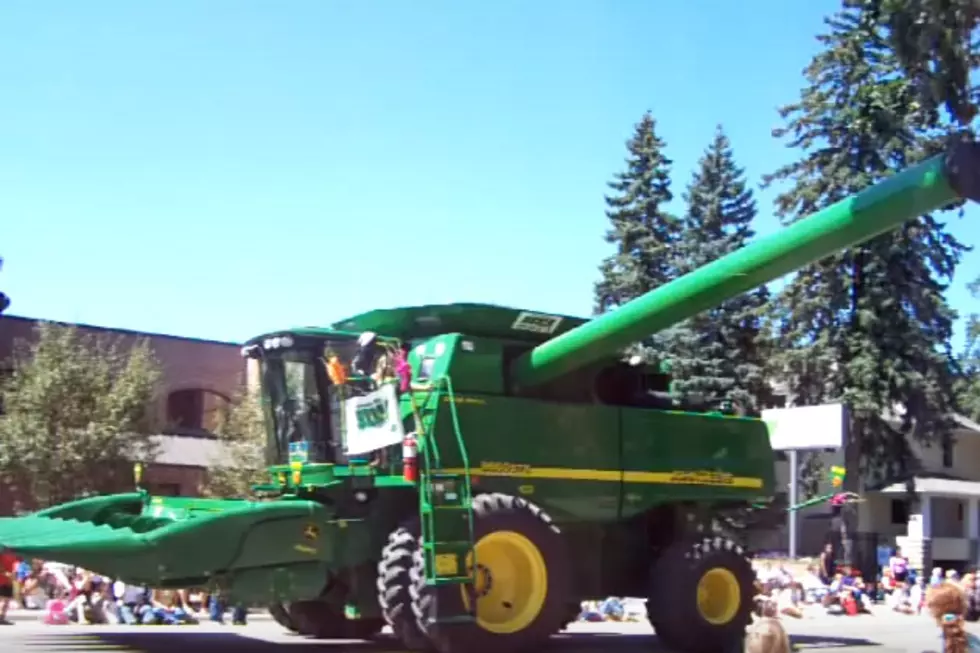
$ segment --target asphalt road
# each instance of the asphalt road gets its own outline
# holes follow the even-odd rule
[[[0,627],[0,651],[7,653],[95,653],[106,651],[143,653],[314,653],[404,653],[393,639],[384,638],[376,642],[312,640],[285,633],[274,623],[262,619],[244,627],[210,625],[141,627],[99,626],[46,626],[33,621],[21,621],[11,626]],[[937,650],[937,629],[927,618],[884,614],[873,616],[847,617],[818,616],[798,621],[788,621],[787,625],[799,650],[833,649],[842,653],[900,653]],[[573,624],[566,633],[553,639],[550,650],[560,653],[636,653],[667,652],[657,644],[649,626],[645,624]]]

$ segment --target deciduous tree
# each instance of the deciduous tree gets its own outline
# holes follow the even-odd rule
[[[264,415],[259,393],[253,389],[243,387],[229,405],[216,431],[224,451],[218,459],[211,461],[202,491],[208,496],[229,497],[248,497],[253,495],[252,486],[268,481],[265,456],[266,438]]]
[[[133,483],[132,469],[134,461],[151,462],[155,453],[150,438],[156,427],[154,404],[161,371],[147,341],[129,347],[119,339],[84,333],[73,327],[41,322],[31,341],[18,343],[12,362],[12,373],[0,386],[4,412],[0,420],[0,475],[16,497],[29,497],[37,506],[44,507],[86,494],[132,489]]]

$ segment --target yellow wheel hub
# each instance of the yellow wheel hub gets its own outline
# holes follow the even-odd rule
[[[477,601],[476,612],[478,625],[486,631],[496,634],[509,634],[519,632],[530,626],[538,616],[544,606],[547,594],[548,571],[543,557],[537,546],[527,538],[519,533],[511,531],[498,531],[486,535],[475,544],[476,570],[474,591]],[[466,562],[471,574],[473,569],[473,559],[471,554]],[[469,610],[469,597],[463,587],[463,600]]]
[[[738,613],[741,605],[741,587],[738,579],[732,572],[725,568],[717,567],[709,570],[702,576],[697,586],[697,604],[700,615],[710,624],[719,626],[724,625],[732,621]]]

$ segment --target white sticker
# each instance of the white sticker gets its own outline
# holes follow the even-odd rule
[[[558,327],[563,319],[563,317],[550,315],[528,312],[525,311],[520,313],[510,328],[517,330],[532,332],[545,335],[551,335]]]
[[[474,342],[467,340],[461,341],[461,347],[463,351],[469,352],[473,352],[475,349]]]

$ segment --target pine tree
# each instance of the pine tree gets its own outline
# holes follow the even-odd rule
[[[849,437],[845,450],[848,490],[859,490],[860,478],[879,480],[914,473],[917,464],[908,440],[935,441],[949,436],[953,376],[950,338],[955,315],[942,296],[965,249],[935,216],[927,215],[861,246],[831,256],[800,271],[778,297],[781,314],[778,371],[786,376],[798,404],[805,405],[841,400],[850,407]],[[920,100],[915,83],[904,75],[903,63],[895,53],[887,23],[869,0],[845,0],[843,9],[826,21],[829,30],[819,38],[824,47],[805,70],[807,82],[799,101],[780,110],[786,125],[773,133],[801,152],[802,158],[768,177],[766,182],[787,181],[791,186],[777,198],[777,210],[786,223],[795,221],[931,154],[952,125]],[[851,552],[845,540],[845,558]]]
[[[614,194],[606,196],[607,216],[612,226],[605,235],[606,242],[615,246],[617,251],[600,264],[601,280],[595,284],[595,313],[601,313],[621,305],[673,279],[676,275],[675,246],[680,236],[680,221],[664,208],[673,198],[670,188],[670,169],[673,162],[664,155],[665,143],[656,133],[656,122],[648,111],[635,126],[634,135],[627,143],[626,171],[617,174],[608,185]],[[635,353],[641,353],[651,361],[657,359],[658,341],[655,335],[643,346],[638,345]]]
[[[930,111],[944,109],[953,120],[967,127],[977,115],[980,102],[980,86],[970,81],[980,62],[980,9],[975,0],[864,0],[868,15],[888,27],[889,44],[894,51],[907,78],[911,79],[918,93],[919,102]]]
[[[669,354],[674,380],[673,391],[683,399],[697,399],[716,405],[720,402],[729,402],[753,414],[760,410],[765,394],[763,312],[768,300],[768,290],[763,287],[734,298],[689,320],[669,331]],[[686,193],[687,211],[682,223],[683,234],[676,248],[678,256],[678,274],[687,273],[744,246],[754,235],[752,223],[756,215],[756,203],[746,183],[744,171],[737,165],[729,140],[720,125],[700,162]]]
[[[957,401],[958,407],[966,416],[975,421],[980,419],[980,314],[974,312],[969,315],[966,323],[965,346],[959,358],[957,390]],[[974,300],[980,299],[980,277],[968,284],[969,290]]]

